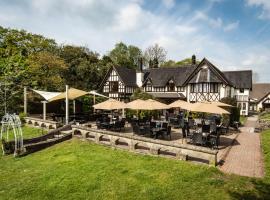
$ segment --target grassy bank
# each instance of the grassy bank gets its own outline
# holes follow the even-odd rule
[[[75,139],[67,141],[44,150],[21,158],[14,158],[11,156],[0,156],[0,191],[1,199],[115,199],[221,199],[270,199],[270,130],[262,134],[266,166],[266,177],[262,179],[249,178],[224,174],[216,168],[203,165],[198,165],[187,162],[143,155],[138,155],[125,151],[114,149]]]

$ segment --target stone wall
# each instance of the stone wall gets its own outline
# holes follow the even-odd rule
[[[212,150],[208,148],[202,147],[186,144],[182,144],[174,143],[171,141],[156,140],[149,138],[133,135],[128,135],[124,133],[119,133],[108,131],[103,130],[99,130],[82,126],[72,125],[73,136],[75,136],[92,141],[98,144],[102,144],[110,146],[116,148],[120,148],[140,153],[144,153],[153,155],[170,157],[182,160],[194,160],[199,161],[206,162],[210,165],[216,166],[217,162],[217,150]]]
[[[39,127],[49,129],[55,129],[60,127],[62,125],[58,122],[57,122],[49,120],[45,120],[37,118],[30,117],[26,117],[24,118],[27,125],[30,125]]]

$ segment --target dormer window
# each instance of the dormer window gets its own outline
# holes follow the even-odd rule
[[[170,92],[174,92],[175,90],[175,85],[173,81],[174,80],[170,80],[168,83],[168,91]]]
[[[242,88],[240,88],[240,93],[244,93],[244,89]]]

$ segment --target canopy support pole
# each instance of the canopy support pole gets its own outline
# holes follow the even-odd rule
[[[46,101],[42,101],[43,105],[43,120],[46,120],[46,104],[47,102]]]
[[[66,110],[65,108],[66,112],[65,110],[66,117],[65,115],[66,121],[65,119],[65,124],[68,125],[69,121],[69,104],[68,91],[69,87],[70,86],[66,85]]]
[[[95,94],[94,93],[93,98],[93,103],[95,106],[96,100]],[[93,108],[94,110],[93,110],[95,114],[95,109],[96,108]]]
[[[27,114],[27,88],[25,85],[24,90],[24,113]]]
[[[73,103],[73,113],[75,116],[76,110],[76,102],[74,98]]]

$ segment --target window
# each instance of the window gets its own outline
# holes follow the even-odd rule
[[[146,90],[147,92],[151,92],[152,90],[152,86],[150,82],[147,82],[146,86]]]
[[[246,110],[246,103],[243,103],[243,105],[242,109],[245,110]]]
[[[213,93],[218,93],[218,84],[216,83],[210,83],[210,92]]]
[[[169,83],[168,86],[168,91],[170,92],[174,92],[175,90],[175,84],[173,83]]]
[[[240,88],[240,93],[244,93],[244,89],[242,88]]]
[[[110,92],[118,92],[118,81],[111,81],[110,84]]]
[[[184,92],[185,91],[185,87],[178,86],[177,89],[178,92]]]

